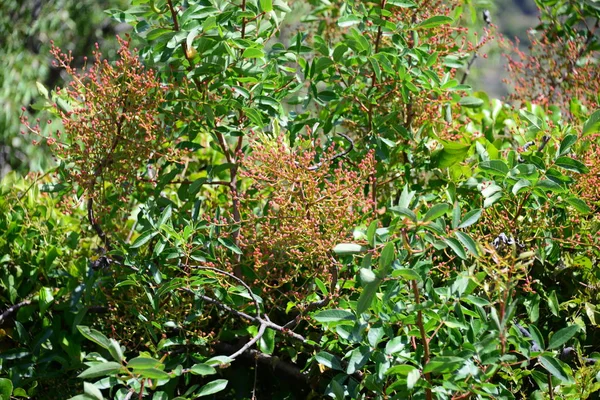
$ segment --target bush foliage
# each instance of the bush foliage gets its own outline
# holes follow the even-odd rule
[[[131,34],[118,38],[120,50],[108,61],[97,48],[92,64],[79,69],[72,65],[73,55],[52,46],[52,54],[71,79],[70,86],[40,90],[46,101],[42,109],[62,126],[51,133],[23,114],[21,119],[35,141],[46,144],[58,160],[55,167],[37,176],[8,175],[0,184],[0,299],[4,305],[0,319],[0,398],[143,399],[249,398],[538,399],[586,399],[600,391],[599,336],[600,236],[598,68],[597,2],[538,1],[542,16],[530,53],[518,52],[509,64],[514,91],[505,103],[467,85],[476,57],[496,42],[490,13],[463,1],[308,1],[291,5],[282,0],[135,0],[128,9],[107,11],[115,20],[131,25]],[[302,30],[289,36],[291,16],[302,10]]]

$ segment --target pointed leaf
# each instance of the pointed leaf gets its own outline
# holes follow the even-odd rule
[[[588,120],[584,123],[582,133],[583,136],[600,131],[600,110],[597,110],[592,114]]]
[[[118,372],[123,368],[121,364],[112,361],[110,362],[106,362],[95,365],[87,369],[77,376],[80,378],[85,378],[85,379],[101,377],[106,377]]]
[[[440,217],[446,213],[451,207],[449,204],[445,203],[440,203],[442,204],[437,204],[430,208],[425,215],[423,220],[426,222],[431,221]]]
[[[555,349],[563,345],[571,339],[579,330],[579,326],[575,325],[571,325],[571,326],[561,329],[555,333],[554,333],[549,342],[548,349]]]
[[[196,396],[199,397],[207,396],[221,391],[225,389],[228,383],[228,381],[224,379],[220,379],[213,381],[203,386],[197,394]]]
[[[474,239],[473,239],[467,234],[463,232],[459,231],[455,231],[455,234],[459,240],[465,247],[473,256],[478,257],[481,255],[477,244]]]
[[[467,259],[467,256],[465,251],[462,245],[457,239],[453,238],[444,238],[443,241],[453,250],[456,255],[462,259]]]
[[[482,209],[474,209],[465,214],[465,215],[458,226],[458,230],[459,229],[465,228],[472,225],[478,221],[482,213]]]

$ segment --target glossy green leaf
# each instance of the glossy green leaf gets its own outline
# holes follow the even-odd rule
[[[582,133],[583,136],[594,133],[600,131],[600,110],[596,110],[584,124],[583,126]]]
[[[227,387],[228,381],[224,379],[220,379],[213,381],[203,386],[196,395],[197,397],[201,397],[206,396],[217,393],[223,390]]]
[[[471,108],[477,108],[483,105],[484,101],[481,99],[476,97],[468,96],[466,97],[462,97],[458,104],[462,106],[462,107]]]
[[[90,367],[78,375],[78,378],[86,379],[109,376],[118,372],[124,368],[119,363],[111,361],[97,364]]]
[[[215,374],[216,372],[215,368],[206,364],[197,364],[193,365],[190,369],[190,372],[195,375],[199,375],[203,376]]]
[[[478,221],[482,214],[483,210],[481,209],[473,209],[465,214],[457,228],[460,229],[465,228],[474,224]]]
[[[581,173],[586,173],[590,170],[581,162],[565,156],[562,156],[555,160],[555,164],[560,167],[567,170],[576,172]]]
[[[505,162],[501,160],[489,160],[487,161],[483,161],[479,163],[479,168],[485,171],[494,175],[505,176],[509,173],[509,169]]]
[[[473,256],[478,257],[481,255],[479,248],[479,247],[475,241],[475,240],[471,238],[468,234],[460,231],[455,231],[455,234],[458,239]]]
[[[401,268],[403,269],[395,269],[392,273],[392,277],[401,277],[408,280],[421,280],[420,276],[415,270],[406,268]]]
[[[465,251],[462,245],[457,239],[453,238],[444,238],[443,240],[454,252],[459,258],[463,259],[467,259],[467,256]]]
[[[359,315],[367,311],[370,307],[379,287],[381,281],[378,279],[368,284],[363,288],[358,300],[357,303],[356,313]]]
[[[368,251],[368,248],[364,246],[358,244],[350,243],[342,243],[337,245],[333,248],[333,252],[340,255],[348,255],[364,253],[364,252]]]
[[[559,379],[564,382],[568,382],[569,378],[567,373],[559,361],[553,357],[547,356],[541,356],[539,359],[540,364],[549,372],[555,377]]]
[[[324,351],[321,351],[315,355],[315,359],[318,363],[323,365],[331,369],[342,371],[343,369],[342,365],[338,357],[329,353]]]
[[[353,313],[345,310],[337,309],[330,310],[324,310],[317,313],[312,317],[319,322],[323,322],[327,323],[329,322],[350,321],[354,321],[356,318]]]
[[[11,396],[13,393],[13,385],[11,380],[9,379],[4,378],[0,378],[0,399],[5,400],[9,400]]]
[[[414,26],[415,29],[430,29],[441,25],[448,24],[453,22],[452,18],[446,16],[442,16],[438,15],[439,16],[434,16],[429,18],[426,20],[421,22]]]
[[[137,238],[134,242],[130,247],[131,248],[138,248],[142,246],[148,242],[155,236],[159,233],[155,231],[147,231],[138,236]]]
[[[590,207],[586,204],[586,202],[576,197],[570,197],[564,200],[569,204],[569,205],[573,207],[579,212],[583,214],[589,214],[591,211]]]
[[[127,367],[134,369],[144,369],[157,368],[163,364],[160,361],[149,357],[145,357],[141,356],[142,357],[137,357],[132,359],[127,363]]]
[[[98,331],[90,328],[86,326],[77,326],[78,330],[83,336],[89,340],[94,342],[102,347],[107,350],[110,346],[110,341],[105,335]]]
[[[350,357],[346,371],[347,374],[352,374],[360,369],[366,364],[369,359],[371,352],[370,346],[361,346],[349,352]]]
[[[88,382],[84,382],[83,387],[84,385],[84,394],[88,396],[92,399],[99,400],[104,400],[104,398],[100,390],[93,384]]]
[[[446,203],[440,203],[442,204],[437,204],[430,208],[425,215],[423,219],[425,221],[431,221],[438,218],[442,216],[446,213],[451,209],[450,205]]]
[[[568,342],[580,329],[578,325],[571,325],[571,326],[561,329],[553,334],[549,342],[548,349],[554,349],[558,348]]]
[[[463,358],[450,356],[440,356],[436,357],[433,357],[425,366],[423,373],[430,373],[434,372],[439,373],[446,373],[451,372],[455,370],[463,364],[465,360]]]

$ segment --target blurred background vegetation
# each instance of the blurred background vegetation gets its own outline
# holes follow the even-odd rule
[[[43,103],[36,84],[38,81],[48,88],[65,85],[64,76],[59,69],[53,67],[49,50],[51,41],[64,50],[73,52],[76,66],[82,67],[85,56],[90,57],[95,47],[95,43],[99,43],[103,53],[108,59],[112,59],[116,48],[115,34],[123,33],[127,28],[127,24],[120,24],[109,17],[105,10],[122,8],[130,1],[126,0],[57,0],[52,2],[40,0],[3,0],[0,4],[0,59],[4,62],[0,72],[0,179],[13,169],[22,173],[44,170],[51,161],[43,146],[34,146],[29,136],[19,134],[23,129],[20,119],[22,106],[30,120],[35,120]],[[493,22],[507,39],[519,38],[522,47],[528,47],[527,30],[535,26],[537,22],[537,9],[534,0],[474,0],[467,2],[478,15],[474,18],[476,26],[483,26],[480,13],[484,9],[489,9]],[[505,75],[505,63],[496,41],[492,41],[483,49],[488,58],[479,57],[476,61],[468,82],[476,88],[484,90],[492,96],[501,97],[508,93],[502,81]],[[282,42],[302,29],[301,12],[291,13],[293,19],[281,33]],[[55,129],[59,126],[41,121],[42,129]],[[302,9],[302,2],[292,2],[292,6]]]

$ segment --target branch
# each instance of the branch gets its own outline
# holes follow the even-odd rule
[[[244,346],[234,353],[229,356],[229,358],[234,359],[236,358],[248,350],[262,337],[266,329],[266,325],[261,323],[259,330],[256,336],[252,339],[247,342]]]
[[[0,325],[2,325],[3,321],[7,318],[12,314],[17,311],[22,307],[32,304],[32,300],[25,300],[21,302],[14,305],[10,307],[0,315]]]
[[[248,292],[254,303],[256,310],[257,317],[260,319],[261,318],[261,314],[259,306],[259,302],[255,295],[252,291],[250,287],[240,278],[230,273],[213,267],[186,265],[186,267],[194,268],[199,269],[211,271],[219,274],[227,276],[233,279],[242,285],[246,290]],[[268,317],[265,316],[265,317],[268,322]]]
[[[94,216],[93,205],[93,197],[89,197],[87,204],[87,211],[88,219],[92,227],[97,234],[100,238],[108,251],[113,250],[109,239],[100,226],[96,220]]]
[[[287,336],[299,341],[306,345],[310,345],[304,337],[270,321],[258,317],[254,317],[241,311],[236,310],[225,304],[217,300],[207,296],[199,294],[188,288],[181,288],[179,289],[197,296],[207,302],[212,304],[221,309],[231,313],[243,319],[253,322],[258,322],[265,325],[266,327],[280,332]]]

